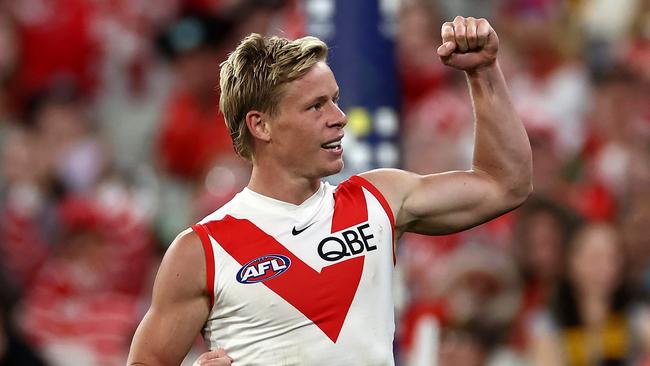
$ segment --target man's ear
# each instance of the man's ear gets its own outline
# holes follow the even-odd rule
[[[266,142],[270,142],[270,131],[269,120],[268,115],[262,112],[254,110],[251,110],[246,114],[245,121],[250,132],[253,137],[262,141]]]

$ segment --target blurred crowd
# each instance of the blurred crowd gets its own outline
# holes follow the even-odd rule
[[[647,303],[650,293],[650,235],[643,231],[650,220],[650,1],[553,1],[403,1],[397,43],[404,100],[402,112],[404,167],[419,173],[460,169],[471,164],[472,114],[463,77],[446,69],[433,57],[423,57],[421,50],[438,42],[437,33],[443,19],[451,19],[456,13],[490,18],[501,39],[500,62],[510,86],[514,103],[528,131],[533,151],[535,193],[528,202],[514,212],[472,230],[447,237],[406,236],[402,241],[399,266],[406,288],[399,333],[401,358],[406,364],[477,365],[648,365],[650,345]]]
[[[469,168],[473,145],[473,117],[464,75],[444,67],[435,56],[441,23],[459,14],[489,19],[501,40],[499,60],[511,88],[514,103],[528,131],[533,151],[535,194],[521,208],[496,220],[460,234],[437,237],[407,235],[400,241],[396,283],[398,326],[395,345],[398,365],[650,365],[650,235],[642,231],[650,222],[650,0],[384,0],[398,4],[395,52],[400,82],[403,167],[421,174]],[[152,281],[162,254],[177,233],[230,199],[247,181],[250,167],[236,156],[217,106],[218,64],[243,36],[253,31],[293,38],[305,35],[304,0],[0,0],[0,365],[124,365],[132,334],[148,306]]]

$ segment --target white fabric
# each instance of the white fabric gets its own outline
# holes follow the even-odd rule
[[[367,242],[378,249],[347,256],[335,262],[325,260],[318,255],[317,248],[323,238],[338,235],[331,232],[334,207],[334,186],[322,182],[320,189],[299,206],[269,198],[245,188],[224,206],[201,221],[207,227],[210,222],[220,220],[228,215],[238,219],[246,219],[273,238],[311,268],[322,275],[323,269],[365,255],[359,285],[335,343],[310,319],[262,282],[242,285],[235,277],[245,263],[238,263],[214,237],[210,237],[215,259],[215,302],[204,330],[204,337],[212,350],[222,346],[239,366],[260,365],[394,365],[393,352],[394,315],[392,293],[393,250],[391,221],[381,204],[368,190],[363,189],[368,211],[368,227],[364,232],[374,237]],[[291,233],[294,228],[298,230],[304,229],[298,236]],[[286,273],[296,269],[293,262]],[[245,231],[237,234],[246,236]]]

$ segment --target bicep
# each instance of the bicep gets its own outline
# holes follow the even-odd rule
[[[447,234],[470,228],[485,222],[511,209],[506,203],[505,197],[498,184],[488,176],[474,171],[454,171],[444,173],[427,175],[419,177],[413,188],[405,198],[400,218],[408,231],[432,235],[437,234]]]
[[[514,207],[507,199],[506,194],[497,183],[486,174],[476,171],[457,171],[425,175],[421,175],[399,170],[379,170],[367,173],[364,177],[374,182],[381,191],[385,193],[394,212],[396,220],[396,226],[399,232],[405,231],[431,235],[440,235],[452,233],[478,225],[508,211]]]
[[[177,365],[181,363],[206,320],[209,312],[209,301],[201,284],[205,283],[202,279],[205,275],[205,266],[200,243],[197,245],[190,240],[189,242],[175,242],[165,256],[156,277],[151,306],[137,329],[133,339],[129,356],[129,364],[162,365]],[[182,244],[185,248],[179,248]]]

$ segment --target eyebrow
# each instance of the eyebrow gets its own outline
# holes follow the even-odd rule
[[[326,95],[322,95],[315,98],[311,99],[310,100],[310,101],[306,103],[306,106],[310,106],[316,103],[323,103],[330,99],[330,97]],[[332,95],[331,99],[336,100],[340,97],[340,91],[338,88],[335,93]]]

